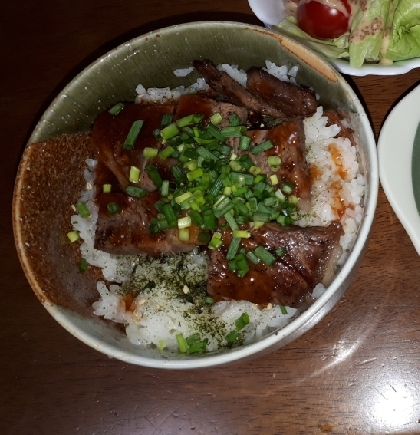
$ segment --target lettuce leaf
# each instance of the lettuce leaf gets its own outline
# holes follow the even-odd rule
[[[387,35],[389,43],[384,57],[392,61],[408,60],[413,58],[420,57],[420,0],[402,0],[394,1],[394,11],[391,30]]]

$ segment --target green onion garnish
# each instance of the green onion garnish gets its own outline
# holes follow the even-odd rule
[[[178,231],[178,238],[180,241],[187,242],[191,239],[190,238],[189,228],[180,228]]]
[[[103,193],[109,193],[111,192],[111,188],[112,188],[111,184],[104,184],[103,187]]]
[[[88,218],[92,215],[91,214],[85,202],[77,202],[75,205],[75,207],[79,215],[84,218]]]
[[[280,309],[282,314],[288,314],[286,307],[282,305],[280,305]]]
[[[162,117],[161,124],[161,128],[164,128],[171,124],[173,116],[169,113],[164,113]]]
[[[143,156],[148,159],[149,158],[155,157],[158,153],[158,149],[157,148],[145,147],[143,151]]]
[[[124,107],[124,103],[122,103],[120,102],[113,106],[108,112],[112,115],[117,115]]]
[[[79,265],[79,268],[82,273],[87,271],[88,267],[88,264],[86,259],[85,258],[81,258]]]
[[[178,135],[179,131],[178,127],[177,127],[176,123],[172,123],[167,126],[168,127],[163,128],[160,132],[161,137],[163,140],[167,140],[174,137],[174,136]]]
[[[239,248],[241,241],[241,239],[240,238],[236,238],[234,237],[230,243],[228,251],[226,255],[227,260],[231,260],[234,259]]]
[[[236,329],[239,331],[243,329],[247,325],[248,325],[250,321],[249,316],[247,313],[242,313],[242,314],[235,322]]]
[[[236,127],[234,126],[239,126],[241,123],[241,119],[238,114],[234,113],[233,112],[229,119],[229,126]]]
[[[190,216],[184,216],[186,217],[179,218],[177,222],[178,228],[180,229],[187,228],[191,226],[192,221]]]
[[[138,167],[134,166],[130,166],[129,179],[130,182],[133,183],[138,183],[140,178],[140,170]]]
[[[79,233],[76,231],[72,231],[67,233],[67,236],[71,243],[72,243],[78,240],[80,237]]]
[[[240,334],[236,331],[231,331],[225,338],[227,343],[229,344],[233,344],[238,337],[239,335]]]
[[[124,149],[129,150],[133,149],[134,147],[135,142],[139,134],[144,122],[143,120],[138,120],[134,121],[131,127],[123,146]]]
[[[279,248],[278,250],[277,248],[275,252],[278,257],[281,257],[285,255],[286,253],[286,249],[284,248]]]
[[[125,190],[126,193],[131,196],[136,197],[142,198],[146,196],[147,192],[146,190],[136,186],[127,186]]]
[[[160,188],[162,185],[163,180],[162,179],[157,169],[154,165],[146,165],[145,169],[153,183],[157,188]]]
[[[107,204],[107,208],[108,212],[111,216],[114,215],[118,214],[120,211],[120,207],[118,203],[116,202],[110,202]]]
[[[275,263],[276,259],[277,258],[273,255],[263,247],[259,246],[254,250],[254,254],[265,264],[269,266],[271,266]]]
[[[178,333],[177,335],[176,333],[176,338],[180,352],[182,353],[186,353],[188,349],[188,345],[183,334],[182,333]]]
[[[221,234],[217,232],[213,233],[212,237],[208,246],[210,250],[211,249],[217,249],[221,246],[223,242],[222,241]]]
[[[251,153],[255,155],[263,152],[274,147],[274,143],[270,140],[268,140],[264,142],[254,146],[251,150]]]
[[[210,122],[215,125],[216,125],[220,124],[223,120],[223,119],[220,113],[214,113],[210,118]]]

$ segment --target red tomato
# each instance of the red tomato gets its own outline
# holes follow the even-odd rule
[[[330,7],[322,3],[322,0],[300,0],[297,9],[297,21],[300,28],[311,36],[318,39],[326,39],[338,37],[342,35],[348,30],[351,13],[351,9],[347,1],[348,0],[337,0],[337,2],[342,3],[344,7],[342,8],[338,8]],[[343,13],[342,9],[348,10],[347,14]]]

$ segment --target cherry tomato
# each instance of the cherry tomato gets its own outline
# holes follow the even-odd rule
[[[318,39],[326,39],[338,37],[342,35],[348,30],[351,13],[351,9],[347,0],[337,0],[338,3],[342,3],[343,7],[334,8],[322,3],[322,0],[300,0],[297,9],[297,21],[300,28],[311,36]],[[347,15],[342,11],[347,10]]]

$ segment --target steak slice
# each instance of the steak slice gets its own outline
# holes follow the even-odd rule
[[[302,228],[295,226],[284,227],[274,223],[268,223],[259,229],[252,232],[250,238],[241,242],[246,251],[254,249],[260,245],[275,255],[275,249],[285,249],[285,254],[277,259],[271,267],[260,262],[257,266],[250,262],[250,270],[243,278],[239,278],[234,272],[230,271],[225,255],[232,236],[230,231],[223,232],[224,249],[212,250],[210,254],[209,277],[207,288],[208,293],[218,300],[245,300],[258,304],[265,304],[270,303],[288,306],[298,306],[303,303],[318,283],[328,286],[334,277],[335,267],[342,252],[340,244],[340,238],[343,233],[341,224],[335,222],[326,227],[314,227]]]
[[[138,186],[150,191],[156,189],[144,168],[147,162],[143,155],[144,148],[148,147],[160,149],[162,143],[154,137],[153,131],[160,127],[162,118],[165,113],[174,114],[175,105],[163,104],[125,104],[123,109],[117,115],[112,115],[107,111],[102,112],[96,119],[93,126],[92,140],[97,154],[98,165],[96,170],[98,179],[103,184],[107,182],[112,185],[114,191],[123,191],[130,183],[129,178],[130,166],[139,167],[141,176]],[[133,123],[138,120],[143,120],[143,126],[132,149],[124,149],[123,145]]]
[[[288,117],[305,117],[312,116],[316,111],[318,106],[315,93],[311,90],[290,82],[280,80],[266,71],[260,68],[253,67],[247,73],[247,89],[253,94],[264,101],[267,104],[283,112]]]
[[[284,118],[285,116],[282,111],[271,106],[266,103],[260,98],[254,95],[224,71],[219,71],[214,63],[207,59],[201,61],[196,59],[193,63],[195,68],[204,78],[209,86],[217,92],[225,97],[231,102],[236,105],[245,107],[249,110],[274,117],[275,118]]]
[[[269,176],[276,174],[280,181],[291,181],[295,186],[292,193],[299,198],[298,206],[301,211],[309,211],[311,206],[311,180],[305,155],[305,137],[303,121],[299,118],[284,121],[269,130],[248,130],[247,134],[251,139],[250,151],[255,146],[268,140],[272,141],[274,145],[271,149],[255,155],[251,152],[238,150],[239,140],[236,138],[231,139],[230,143],[236,155],[248,154],[255,165],[260,167],[263,173]],[[282,159],[279,171],[273,172],[267,161],[268,156],[278,156]]]
[[[154,206],[160,195],[158,191],[153,191],[141,199],[122,193],[98,194],[96,200],[99,209],[94,247],[99,250],[117,255],[136,255],[145,254],[156,257],[177,252],[189,252],[199,245],[198,236],[200,231],[194,224],[190,228],[190,238],[188,242],[179,241],[177,228],[161,232],[152,235],[149,230],[151,219],[156,217],[158,213]],[[107,208],[108,202],[115,202],[120,206],[120,211],[114,215],[110,215]]]

